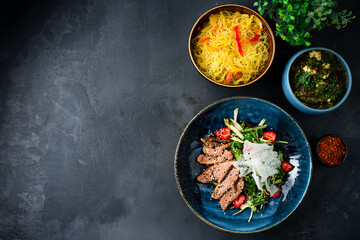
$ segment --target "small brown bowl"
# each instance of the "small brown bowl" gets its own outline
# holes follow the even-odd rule
[[[348,149],[346,143],[343,139],[338,136],[334,134],[329,134],[320,138],[320,139],[317,144],[316,148],[316,152],[317,156],[321,163],[325,165],[326,166],[333,167],[338,166],[344,162],[347,156]],[[341,159],[336,163],[331,163],[327,162],[322,158],[320,157],[319,153],[319,149],[322,142],[327,139],[332,137],[333,138],[337,138],[341,140],[342,144],[343,144],[345,149],[344,150],[345,152]]]
[[[214,8],[206,12],[197,20],[192,29],[190,33],[188,47],[190,56],[193,63],[195,67],[201,75],[211,82],[221,86],[228,87],[240,87],[248,85],[255,82],[263,76],[269,68],[274,59],[275,49],[275,39],[271,29],[268,24],[258,13],[251,9],[240,5],[230,4],[226,5],[222,5]],[[269,56],[267,61],[266,61],[265,65],[256,78],[244,83],[237,85],[230,85],[219,83],[208,77],[200,70],[195,61],[192,51],[193,44],[192,41],[195,36],[196,38],[198,27],[202,27],[205,22],[208,21],[209,16],[218,13],[222,11],[237,12],[247,14],[254,15],[259,18],[263,25],[268,36],[269,50]]]

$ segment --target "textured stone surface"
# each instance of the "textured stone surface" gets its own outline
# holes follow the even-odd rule
[[[208,83],[193,67],[188,55],[187,42],[192,25],[203,12],[227,1],[163,1],[106,0],[59,1],[21,0],[1,4],[0,71],[0,240],[48,239],[226,239],[353,239],[360,234],[358,226],[360,193],[359,184],[360,106],[359,61],[359,25],[358,20],[339,32],[332,28],[314,34],[313,46],[324,46],[339,52],[347,61],[353,73],[353,89],[346,103],[335,112],[321,116],[307,116],[297,111],[286,101],[281,88],[282,69],[289,57],[302,48],[289,47],[278,38],[275,59],[268,73],[258,82],[240,89],[227,89]],[[178,138],[189,120],[204,107],[221,98],[235,95],[260,97],[272,101],[286,110],[299,122],[312,144],[323,134],[334,133],[344,137],[350,150],[346,164],[336,168],[324,168],[315,158],[313,176],[309,191],[300,207],[284,222],[275,228],[262,233],[246,236],[230,234],[212,228],[201,221],[188,208],[179,194],[174,177],[173,160]],[[348,8],[358,14],[360,9],[358,1],[341,1],[340,8]],[[237,2],[251,8],[253,1]]]

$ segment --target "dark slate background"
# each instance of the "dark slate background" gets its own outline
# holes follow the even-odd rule
[[[327,47],[339,52],[347,61],[353,73],[353,87],[349,98],[341,108],[332,113],[321,116],[308,116],[294,109],[286,100],[281,89],[281,74],[286,61],[302,47],[291,47],[276,37],[276,56],[271,68],[261,80],[245,88],[229,89],[211,84],[197,73],[190,60],[187,47],[188,36],[192,26],[199,16],[210,8],[227,3],[238,3],[252,8],[253,1],[179,1],[101,0],[59,1],[21,0],[17,1],[2,1],[0,23],[0,240],[52,239],[137,239],[214,239],[356,239],[360,233],[359,223],[360,209],[359,168],[360,138],[359,27],[358,18],[344,30],[326,29],[314,34],[313,45]],[[278,226],[265,232],[251,235],[236,235],[214,229],[197,218],[185,204],[178,191],[174,177],[173,162],[178,138],[189,120],[204,107],[217,100],[229,96],[253,96],[269,100],[280,106],[297,119],[314,147],[317,138],[328,133],[338,134],[346,140],[349,148],[348,160],[338,168],[325,168],[315,157],[312,181],[308,193],[299,208],[285,221]],[[340,9],[352,9],[360,17],[360,3],[354,0],[340,2]]]

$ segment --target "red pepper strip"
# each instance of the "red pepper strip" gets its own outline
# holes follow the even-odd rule
[[[229,71],[226,77],[226,84],[230,84],[232,78],[232,74],[234,74],[230,71]]]
[[[249,40],[250,44],[257,42],[259,42],[259,35],[256,33],[254,33],[254,37]]]
[[[235,39],[238,50],[241,56],[243,56],[243,52],[241,47],[240,38],[238,31],[238,26],[235,26],[234,31],[235,35]]]
[[[197,30],[199,33],[201,29],[200,25],[197,29]]]
[[[201,43],[210,39],[210,36],[208,36],[203,38],[198,42]]]
[[[213,33],[214,35],[217,31],[219,27],[219,25],[217,25],[213,31]]]
[[[244,47],[244,51],[243,51],[245,55],[247,50],[248,44],[248,40],[245,36],[244,40],[244,44],[245,42]]]
[[[263,31],[263,29],[255,28],[256,27],[251,27],[254,31],[259,32]]]

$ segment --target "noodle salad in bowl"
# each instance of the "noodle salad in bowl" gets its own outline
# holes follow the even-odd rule
[[[265,21],[255,12],[250,9],[237,5],[225,5],[212,9],[203,15],[194,26],[189,41],[189,50],[194,64],[201,74],[214,83],[225,86],[241,86],[249,84],[257,80],[264,74],[271,64],[274,54],[274,41],[272,32]]]

